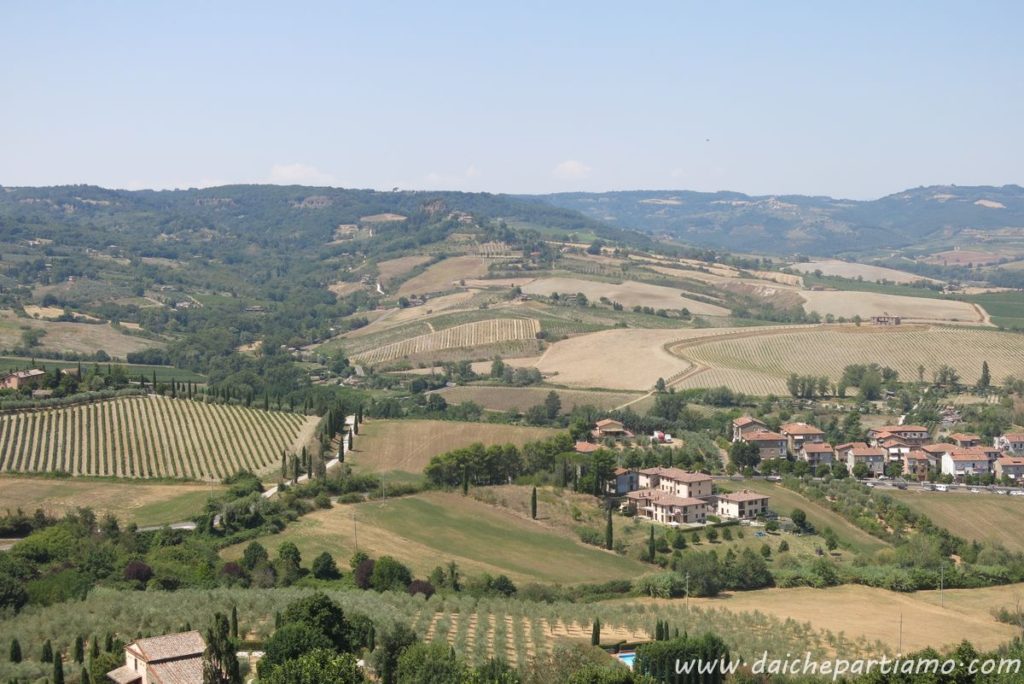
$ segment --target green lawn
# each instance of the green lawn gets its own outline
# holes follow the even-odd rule
[[[955,297],[948,297],[939,292],[927,288],[896,284],[882,284],[877,282],[865,280],[863,281],[835,276],[825,276],[819,277],[812,274],[802,274],[805,286],[810,287],[814,285],[819,285],[845,291],[857,291],[937,299],[959,299]]]
[[[1024,293],[1018,292],[1001,292],[995,293],[975,295],[964,297],[965,300],[981,305],[990,315],[996,325],[1009,328],[1024,328]]]
[[[954,534],[970,541],[1001,544],[1011,551],[1024,552],[1024,539],[1020,532],[1024,522],[1024,501],[1019,497],[981,493],[898,491],[884,492],[906,504],[914,510],[927,516],[936,524],[947,529]]]
[[[563,532],[504,509],[453,493],[432,492],[419,495],[332,508],[305,516],[278,535],[259,540],[272,550],[286,540],[295,542],[307,561],[326,550],[344,563],[357,547],[373,556],[391,555],[410,566],[418,576],[425,576],[433,568],[453,560],[468,574],[508,574],[513,580],[568,583],[591,582],[631,578],[652,570],[648,566],[613,553],[582,544]],[[233,558],[241,555],[245,544],[225,549],[224,557]]]

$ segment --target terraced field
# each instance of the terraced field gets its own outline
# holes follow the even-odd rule
[[[282,450],[293,451],[297,446],[296,441],[316,423],[316,417],[161,397],[134,397],[54,409],[22,412],[0,416],[0,472],[66,472],[76,475],[112,476],[128,478],[160,478],[220,479],[242,468],[264,473],[279,466]]]
[[[455,326],[435,332],[421,335],[352,355],[353,360],[363,363],[382,363],[408,357],[450,349],[475,347],[518,340],[534,340],[540,329],[539,322],[533,319],[493,319]]]

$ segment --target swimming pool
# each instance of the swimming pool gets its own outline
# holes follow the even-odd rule
[[[615,654],[618,659],[631,669],[633,669],[633,665],[635,658],[635,652],[624,652]]]

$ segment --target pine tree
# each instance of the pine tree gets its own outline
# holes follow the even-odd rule
[[[610,551],[613,547],[613,533],[612,510],[609,505],[607,512],[607,517],[605,535],[605,548]]]
[[[600,638],[601,626],[600,619],[596,618],[593,623],[592,629],[591,642],[591,646],[600,646]]]
[[[19,641],[15,638],[13,638],[10,645],[9,658],[12,663],[20,663],[22,659],[22,653]]]
[[[531,518],[535,520],[537,517],[537,490],[535,485],[532,490],[531,499]]]
[[[80,635],[75,637],[73,649],[73,658],[76,663],[81,664],[84,662],[84,640]]]
[[[230,620],[230,631],[232,639],[238,639],[239,630],[238,625],[238,620],[237,607],[232,605]]]
[[[53,653],[52,646],[50,640],[46,640],[43,645],[42,648],[40,660],[41,662],[48,663],[52,662],[53,658]]]
[[[54,654],[53,665],[53,671],[52,684],[64,684],[64,677],[61,653]]]

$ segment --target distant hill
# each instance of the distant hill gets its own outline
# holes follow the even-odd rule
[[[703,246],[758,253],[827,255],[883,248],[913,247],[925,243],[938,247],[1002,236],[1020,239],[1024,236],[1024,188],[1016,185],[997,187],[932,186],[912,189],[868,202],[801,195],[753,196],[735,192],[649,191],[625,191],[601,193],[562,193],[535,197],[541,200],[626,229],[636,229]]]

